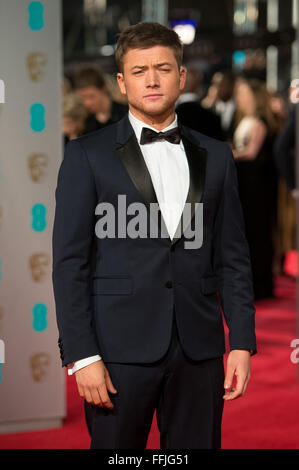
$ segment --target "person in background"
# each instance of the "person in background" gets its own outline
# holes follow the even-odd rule
[[[270,106],[273,113],[277,121],[278,126],[279,130],[281,130],[285,123],[288,117],[288,111],[285,99],[277,92],[271,91],[269,91],[270,101]]]
[[[236,108],[234,96],[235,76],[230,70],[217,71],[213,76],[211,85],[208,91],[207,97],[201,102],[202,106],[213,111],[220,116],[222,130],[225,140],[231,141],[233,137],[235,113]]]
[[[287,185],[288,189],[292,191],[296,189],[295,174],[295,150],[296,120],[296,107],[299,105],[294,105],[291,110],[289,118],[280,132],[275,141],[274,148],[274,152],[275,160],[278,171],[280,175],[285,181]]]
[[[269,95],[265,83],[255,79],[248,80],[241,78],[237,80],[236,91],[236,122],[237,126],[233,136],[233,152],[236,163],[239,186],[239,192],[244,214],[246,233],[251,255],[255,300],[273,297],[273,264],[277,206],[277,175],[272,155],[273,141],[277,131],[277,121],[271,109]]]
[[[199,97],[200,97],[201,81],[198,71],[191,67],[186,67],[187,72],[186,83],[183,91],[180,95],[176,103],[176,112],[180,120],[183,124],[208,136],[216,139],[223,140],[223,133],[222,133],[220,117],[213,112],[205,108],[200,104]]]
[[[71,82],[69,78],[65,76],[63,76],[62,81],[62,87],[61,89],[63,99],[66,95],[67,95],[72,92],[72,86]]]
[[[68,141],[76,138],[83,134],[85,126],[85,121],[87,116],[87,112],[83,104],[77,95],[73,93],[69,93],[64,96],[63,101],[63,125],[64,143],[66,144]]]
[[[276,167],[280,178],[279,187],[278,215],[280,239],[280,274],[285,274],[284,269],[286,256],[289,251],[296,249],[296,199],[298,199],[299,192],[296,188],[295,162],[296,132],[296,110],[298,103],[292,106],[289,117],[280,131],[274,143],[274,155]]]
[[[97,70],[91,67],[87,67],[80,70],[74,77],[74,86],[84,105],[89,114],[88,114],[85,125],[84,134],[100,129],[108,125],[118,121],[127,113],[128,109],[126,105],[117,102],[113,100],[110,94],[103,75]]]
[[[286,240],[288,237],[288,224],[289,216],[285,213],[289,211],[289,203],[290,195],[285,182],[280,175],[278,170],[277,204],[277,226],[275,244],[275,253],[273,263],[273,269],[274,275],[282,275],[284,272],[283,267],[284,269],[285,254],[288,249],[286,249]],[[288,117],[288,109],[286,101],[280,93],[269,89],[270,106],[277,123],[278,134],[281,131]]]

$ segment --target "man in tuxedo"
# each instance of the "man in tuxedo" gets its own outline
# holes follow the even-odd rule
[[[244,395],[250,376],[250,356],[256,352],[253,293],[249,253],[238,191],[235,164],[229,145],[181,125],[175,114],[175,103],[185,83],[186,72],[182,65],[182,43],[175,32],[157,23],[146,22],[128,27],[119,37],[116,52],[116,60],[119,70],[117,77],[121,92],[127,95],[130,113],[118,122],[69,142],[59,172],[56,193],[56,207],[53,235],[53,282],[62,366],[69,366],[69,373],[75,373],[79,394],[84,400],[86,421],[91,437],[91,448],[145,448],[155,409],[160,433],[161,448],[219,448],[221,444],[221,422],[224,402]],[[224,375],[223,357],[225,346],[221,306],[229,329],[230,350]],[[114,227],[109,218],[102,217],[102,204],[115,209]],[[137,208],[142,216],[132,231]],[[202,230],[202,244],[193,242]],[[125,197],[125,207],[119,203],[119,195]],[[159,206],[158,216],[151,210],[153,205]],[[147,224],[145,232],[139,229],[145,220]]]

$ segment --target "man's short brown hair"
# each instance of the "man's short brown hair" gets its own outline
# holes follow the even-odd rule
[[[182,64],[183,52],[183,45],[177,33],[173,30],[156,22],[140,22],[125,29],[120,35],[118,39],[115,55],[116,64],[121,72],[123,71],[123,58],[129,49],[145,49],[159,45],[160,46],[165,46],[170,47],[173,51],[179,68]]]

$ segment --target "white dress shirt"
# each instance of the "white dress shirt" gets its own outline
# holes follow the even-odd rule
[[[140,146],[141,151],[150,174],[160,208],[170,237],[172,240],[175,233],[181,217],[188,193],[189,185],[189,168],[182,140],[177,144],[173,144],[165,140],[146,144]],[[138,119],[129,111],[129,119],[139,143],[143,126],[158,132],[156,129],[143,122]],[[81,368],[101,359],[100,355],[96,355],[75,362],[73,368],[69,368],[68,374],[71,375]],[[162,130],[163,132],[171,129],[177,126],[177,114],[174,121],[167,127]]]

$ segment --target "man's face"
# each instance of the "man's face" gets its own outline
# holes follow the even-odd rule
[[[101,112],[102,108],[103,99],[105,94],[105,91],[98,88],[94,86],[87,86],[89,87],[81,88],[77,89],[77,92],[81,99],[85,107],[89,113],[95,114]]]
[[[147,49],[129,49],[123,59],[123,73],[118,73],[117,76],[118,83],[122,94],[126,94],[130,109],[134,110],[140,118],[145,117],[156,118],[160,116],[166,115],[174,110],[175,103],[181,91],[184,87],[186,75],[186,70],[182,67],[178,71],[178,66],[172,49],[164,46],[155,46]]]

